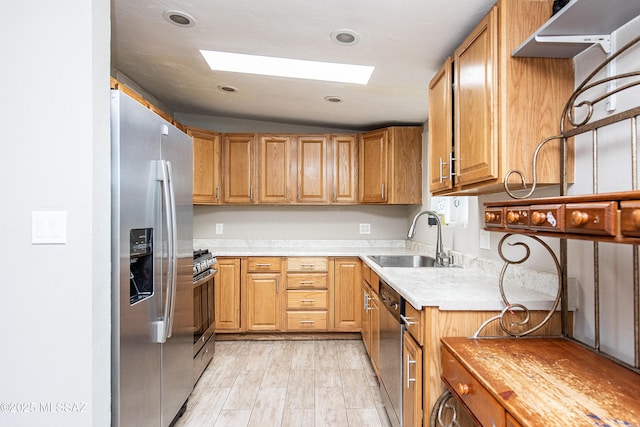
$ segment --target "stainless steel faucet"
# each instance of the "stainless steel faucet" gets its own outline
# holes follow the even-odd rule
[[[414,237],[416,229],[416,224],[419,217],[425,214],[427,214],[435,218],[437,227],[437,237],[436,246],[435,263],[440,266],[451,265],[453,264],[453,256],[450,256],[445,253],[443,247],[441,231],[441,223],[439,215],[433,211],[425,210],[416,214],[409,229],[407,237],[411,239]]]

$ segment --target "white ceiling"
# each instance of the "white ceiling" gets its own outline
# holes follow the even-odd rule
[[[359,129],[366,129],[394,124],[421,124],[427,120],[428,83],[442,63],[495,2],[495,0],[161,0],[112,0],[112,67],[127,76],[175,112],[221,116],[289,123]],[[200,49],[376,66],[368,85],[345,84],[211,71],[200,54]],[[195,26],[188,28],[180,27],[165,20],[162,13],[169,10],[183,11],[195,18]],[[337,29],[350,29],[361,36],[356,45],[344,46],[331,40],[330,33]],[[226,93],[218,89],[218,85],[229,85],[239,89],[238,93]],[[338,96],[344,100],[340,104],[324,101],[325,96]]]

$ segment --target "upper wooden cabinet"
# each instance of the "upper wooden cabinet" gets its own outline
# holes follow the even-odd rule
[[[187,128],[186,133],[192,137],[193,143],[194,176],[193,177],[193,204],[219,204],[221,201],[221,169],[220,165],[221,153],[221,135],[218,133],[200,129],[192,128]]]
[[[254,188],[256,179],[255,174],[255,155],[256,135],[252,133],[247,134],[224,134],[222,146],[223,192],[223,201],[230,204],[237,203],[243,204],[254,203]]]
[[[360,134],[359,143],[359,203],[402,204],[422,204],[422,127],[389,127]]]
[[[296,201],[299,203],[310,203],[321,204],[328,203],[328,173],[329,169],[328,156],[328,146],[330,141],[326,135],[298,135],[296,144],[297,158],[297,192]]]
[[[259,140],[259,166],[258,166],[260,181],[260,189],[258,199],[259,203],[287,203],[291,201],[291,191],[294,186],[293,177],[295,177],[295,165],[292,165],[292,146],[296,137],[289,135],[260,135]]]
[[[508,1],[500,0],[490,11],[455,51],[453,57],[453,85],[448,85],[446,74],[450,68],[447,62],[430,83],[430,95],[434,97],[429,112],[431,163],[430,178],[431,192],[442,194],[457,192],[478,193],[501,191],[503,178],[510,169],[522,170],[528,182],[532,180],[532,157],[535,149],[542,140],[559,132],[559,122],[563,108],[573,89],[573,67],[571,59],[533,58],[511,58],[511,52],[551,16],[552,0],[526,0]],[[539,185],[557,184],[560,178],[557,166],[558,143],[551,143],[540,152],[537,176]],[[445,101],[453,95],[453,150],[451,150],[451,106]],[[451,167],[447,153],[453,153],[453,177],[449,173]],[[440,168],[440,156],[444,164]]]
[[[428,116],[429,130],[428,134],[429,142],[430,190],[434,193],[451,189],[453,185],[453,171],[452,167],[453,149],[452,82],[452,61],[450,56],[429,84],[429,107]]]
[[[331,140],[331,166],[332,188],[331,203],[336,203],[355,204],[358,200],[357,196],[358,184],[358,139],[356,135],[332,135]]]

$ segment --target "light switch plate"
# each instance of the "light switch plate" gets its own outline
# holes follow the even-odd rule
[[[32,244],[66,244],[67,236],[67,211],[32,211]]]
[[[480,233],[479,244],[480,249],[483,249],[490,250],[490,234],[488,231],[480,229]]]
[[[223,234],[223,224],[221,223],[216,223],[216,226],[215,233],[219,235]]]

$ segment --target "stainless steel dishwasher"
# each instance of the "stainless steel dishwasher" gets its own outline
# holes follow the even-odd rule
[[[380,370],[382,399],[391,424],[395,427],[402,426],[402,336],[404,327],[401,322],[400,317],[402,310],[403,301],[401,296],[385,282],[381,281],[379,289],[381,304],[385,309],[380,309]]]

